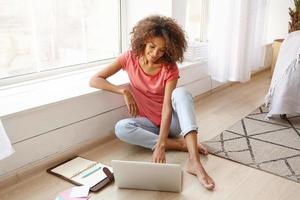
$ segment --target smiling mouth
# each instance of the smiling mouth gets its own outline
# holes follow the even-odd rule
[[[152,60],[156,60],[157,58],[150,55],[150,57]]]

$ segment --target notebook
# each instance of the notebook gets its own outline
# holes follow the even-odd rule
[[[182,172],[180,164],[166,164],[146,162],[127,161],[115,160],[111,162],[114,172],[114,176],[116,184],[119,188],[139,189],[150,190],[166,191],[173,192],[181,192],[182,180]]]
[[[50,173],[70,182],[76,185],[82,185],[89,186],[91,191],[97,191],[114,180],[112,168],[108,166],[98,162],[94,161],[81,157],[75,157],[46,170]]]

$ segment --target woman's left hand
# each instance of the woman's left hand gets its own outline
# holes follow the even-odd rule
[[[165,147],[162,145],[156,145],[156,146],[153,153],[152,157],[152,161],[156,163],[166,163],[165,151]]]

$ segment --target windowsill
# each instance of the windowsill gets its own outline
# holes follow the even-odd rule
[[[74,73],[70,75],[61,77],[54,77],[51,79],[40,79],[30,83],[19,86],[14,87],[10,87],[6,89],[0,88],[0,118],[17,113],[28,110],[35,109],[48,105],[63,101],[76,97],[100,91],[97,89],[89,87],[89,80],[92,75],[96,73],[103,65],[96,67],[92,68],[83,72]],[[108,80],[114,84],[119,85],[130,83],[125,71],[120,70],[118,73],[108,79]],[[184,62],[178,65],[180,70],[188,69],[188,68],[196,63],[202,64],[207,61],[201,61],[189,62]]]

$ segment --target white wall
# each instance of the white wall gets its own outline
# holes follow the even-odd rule
[[[293,5],[294,0],[267,0],[267,11],[266,18],[267,16],[266,23],[266,44],[271,43],[276,39],[280,39],[285,38],[288,33],[288,25],[289,19],[288,8],[290,7],[294,8]]]

